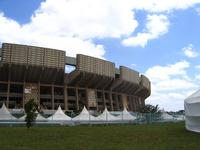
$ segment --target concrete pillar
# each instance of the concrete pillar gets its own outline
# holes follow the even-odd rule
[[[22,96],[23,100],[23,109],[25,105],[25,82],[23,82],[23,98]]]
[[[113,106],[112,93],[113,92],[109,91],[109,97],[110,101],[111,111],[115,110],[114,109]]]
[[[87,87],[85,93],[86,91],[86,98],[85,105],[87,106],[85,106],[89,111],[89,106],[88,93],[89,92]]]
[[[76,86],[75,90],[76,100],[76,108],[78,112],[79,109],[79,101],[78,92],[78,88]]]
[[[119,110],[119,104],[118,95],[116,94],[114,94],[115,97],[117,110]]]
[[[10,90],[10,79],[8,82],[7,92],[7,96],[6,103],[7,108],[9,108],[9,102]]]
[[[52,100],[52,110],[56,109],[53,107],[55,106],[54,103],[54,85],[52,84],[51,88]]]
[[[65,110],[68,110],[68,98],[67,87],[68,86],[64,85],[64,106]]]
[[[38,105],[41,110],[40,103],[40,81],[38,84]]]
[[[105,93],[104,89],[102,92],[103,101],[104,109],[106,106]]]
[[[95,94],[96,104],[96,110],[99,111],[98,104],[97,91],[98,90],[95,90]]]

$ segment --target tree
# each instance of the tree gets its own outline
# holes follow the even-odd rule
[[[146,105],[140,108],[139,111],[139,112],[143,114],[143,116],[147,123],[151,123],[157,121],[161,119],[161,111],[159,109],[158,105],[154,106],[149,104],[147,105]]]
[[[27,128],[31,128],[29,127],[33,126],[34,123],[37,116],[36,111],[38,107],[34,100],[35,99],[30,99],[25,105],[25,111],[26,115],[27,115],[25,119]]]
[[[141,113],[152,113],[150,114],[160,113],[161,111],[159,109],[158,105],[154,106],[149,104],[147,105],[146,105],[140,108],[139,111]]]

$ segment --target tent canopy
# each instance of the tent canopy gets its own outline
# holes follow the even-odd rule
[[[38,111],[34,112],[37,114],[36,121],[47,121],[47,119],[41,115]],[[27,115],[25,113],[25,115],[19,118],[19,120],[25,121],[25,119]]]
[[[199,103],[200,101],[200,90],[197,91],[193,93],[193,94],[186,98],[184,102],[187,103]]]
[[[27,114],[24,115],[17,120],[25,121],[26,115]]]
[[[185,115],[190,116],[200,116],[200,90],[197,91],[185,99],[184,101]]]
[[[75,121],[80,120],[87,121],[96,119],[95,118],[95,117],[89,114],[89,113],[85,106],[84,107],[80,114],[72,119],[73,120]]]
[[[161,115],[161,118],[165,120],[173,120],[174,119],[173,116],[172,116],[165,112],[164,111]]]
[[[124,107],[124,109],[120,115],[118,116],[117,117],[122,120],[135,120],[136,118],[136,117],[132,115],[127,111],[126,107]]]
[[[15,120],[18,119],[13,116],[12,115],[7,108],[4,103],[3,104],[0,110],[0,120]]]
[[[47,119],[41,115],[37,110],[36,112],[37,114],[36,121],[47,121]]]
[[[106,106],[103,112],[103,113],[96,117],[96,121],[110,121],[121,120],[119,118],[112,115],[110,113],[107,109]]]
[[[187,129],[191,131],[200,132],[200,90],[197,91],[188,97],[184,100],[185,117],[185,121],[186,129]]]
[[[59,106],[57,110],[53,115],[48,118],[48,120],[57,121],[66,121],[71,120],[71,117],[67,116],[62,110],[60,106]]]

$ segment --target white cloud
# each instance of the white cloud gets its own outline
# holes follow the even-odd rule
[[[200,80],[200,74],[199,74],[194,77],[199,80]]]
[[[195,66],[195,70],[196,68],[198,72],[195,74],[195,79],[196,79],[198,84],[200,84],[200,76],[199,72],[200,68],[200,65],[196,65],[198,66]]]
[[[199,7],[195,9],[198,15],[200,15],[200,8]]]
[[[148,69],[145,74],[152,80],[150,81],[157,82],[167,80],[168,80],[172,77],[181,76],[185,78],[187,78],[186,69],[191,65],[186,61],[179,61],[179,62],[165,66],[154,66]]]
[[[168,32],[169,24],[170,24],[168,19],[167,16],[163,15],[159,15],[153,14],[155,15],[148,15],[147,17],[147,21],[146,26],[143,32],[139,33],[134,37],[130,37],[122,41],[123,45],[128,46],[138,46],[145,47],[148,41],[151,40],[158,38],[164,34]]]
[[[160,108],[164,108],[167,110],[174,110],[183,109],[183,102],[186,97],[190,94],[196,90],[197,90],[198,86],[195,81],[195,80],[189,77],[187,73],[187,69],[191,66],[190,65],[187,61],[180,61],[174,64],[163,66],[154,66],[148,69],[145,73],[150,80],[152,85],[152,92],[151,96],[147,99],[147,103],[155,104],[159,104]]]
[[[39,31],[43,29],[43,28],[36,30],[31,29],[32,25],[33,24],[19,25],[16,21],[6,18],[1,12],[0,17],[0,29],[1,27],[0,34],[0,42],[10,42],[24,44],[28,44],[32,45],[41,46],[59,49],[64,50],[66,51],[67,55],[71,56],[75,56],[75,54],[80,53],[86,54],[88,55],[102,58],[105,52],[103,45],[96,45],[90,40],[89,39],[85,40],[75,37],[55,35],[57,34],[54,35],[50,33],[43,33]],[[46,25],[48,28],[48,21]]]
[[[144,10],[151,13],[155,13],[157,14],[147,16],[147,21],[146,26],[143,32],[139,32],[136,36],[130,36],[126,39],[123,40],[122,43],[125,46],[130,46],[134,47],[138,46],[145,47],[147,44],[149,40],[157,39],[158,38],[168,32],[168,30],[170,23],[166,15],[162,15],[161,13],[172,12],[175,10],[184,9],[186,9],[195,5],[196,4],[200,3],[200,0],[172,0],[174,1],[165,0],[159,1],[161,0],[148,0],[150,1],[142,0],[139,1],[135,0],[130,0],[130,5],[136,10]]]
[[[37,9],[31,18],[31,22],[21,25],[17,22],[4,16],[2,12],[0,15],[0,42],[12,42],[22,44],[28,44],[32,45],[43,46],[60,49],[66,50],[69,56],[73,56],[78,53],[81,53],[97,57],[103,58],[105,53],[104,45],[96,45],[91,39],[98,38],[103,38],[107,37],[112,38],[118,38],[123,35],[128,35],[134,31],[138,24],[134,17],[134,13],[128,4],[122,5],[122,2],[117,0],[117,1],[112,0],[103,2],[102,0],[88,0],[84,1],[80,0],[60,0],[59,3],[55,0],[47,0],[44,2],[42,2],[40,8]]]
[[[199,55],[194,48],[193,44],[189,44],[189,45],[183,48],[182,50],[187,57],[192,58],[197,57]]]
[[[43,2],[41,6],[32,17],[32,21],[29,28],[36,31],[41,30],[39,31],[45,34],[53,34],[65,36],[75,36],[82,39],[98,38],[111,37],[120,37],[121,35],[128,34],[134,31],[137,26],[137,22],[134,18],[134,13],[129,6],[125,4],[119,0],[113,0],[107,1],[103,0],[84,0],[86,1],[78,0],[59,0],[59,4],[56,0],[48,0]],[[48,25],[47,27],[47,23],[51,23]]]
[[[198,65],[194,67],[197,69],[200,69],[200,65]]]
[[[137,65],[133,63],[134,64],[129,65],[133,68],[137,66]]]
[[[161,1],[157,0],[148,0],[150,1],[142,0],[141,1],[135,0],[84,0],[59,0],[59,4],[57,0],[47,0],[42,2],[40,8],[38,8],[32,16],[29,23],[21,25],[16,21],[5,17],[1,12],[0,17],[0,42],[12,42],[24,44],[28,44],[63,49],[67,51],[72,56],[77,53],[83,53],[103,58],[105,51],[103,45],[96,45],[92,40],[95,38],[117,38],[130,36],[138,25],[138,21],[134,18],[134,10],[143,10],[149,13],[149,12],[160,13],[167,12],[179,9],[185,9],[194,5],[200,1],[198,0],[175,0],[171,1],[165,0]],[[138,34],[135,44],[145,46],[148,40],[157,38],[168,31],[168,26],[169,22],[166,16],[159,14],[157,15],[148,15],[146,28],[144,32]],[[129,37],[131,42],[131,38],[135,37]],[[158,27],[157,23],[160,24]]]
[[[129,0],[132,2],[130,2],[134,7],[138,9],[142,9],[149,12],[170,12],[174,10],[182,9],[186,9],[195,5],[196,4],[200,3],[200,0],[147,0],[149,1],[145,0],[139,0],[141,1],[135,0]]]

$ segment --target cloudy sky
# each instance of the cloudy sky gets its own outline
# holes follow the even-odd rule
[[[117,66],[124,65],[136,70],[150,78],[152,85],[152,95],[148,98],[146,102],[152,104],[159,104],[159,107],[168,110],[176,110],[183,109],[183,99],[199,88],[200,82],[200,0],[31,0],[0,0],[0,44],[4,42],[10,42],[22,44],[28,44],[37,46],[41,46],[65,50],[69,56],[74,56],[78,53],[81,53],[109,60],[115,62]]]

